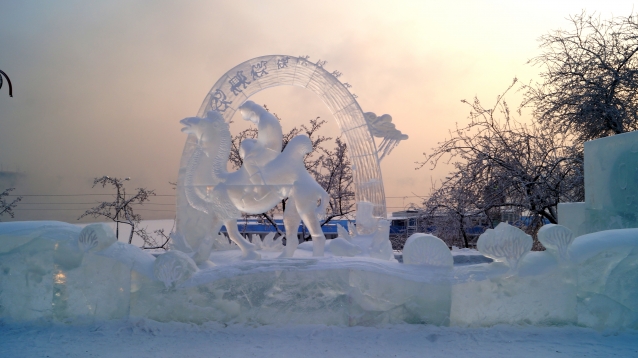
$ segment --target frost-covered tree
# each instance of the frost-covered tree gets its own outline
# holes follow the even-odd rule
[[[456,172],[453,177],[448,177],[444,185],[433,189],[431,195],[424,201],[419,220],[422,231],[429,231],[444,241],[450,246],[469,247],[473,238],[469,230],[478,224],[488,222],[480,219],[486,219],[485,212],[481,205],[477,205],[477,193],[473,187],[472,178],[466,176],[464,172]]]
[[[430,154],[425,154],[425,161],[418,163],[418,169],[430,163],[434,169],[439,162],[451,163],[454,169],[433,192],[430,198],[424,202],[424,211],[434,219],[443,213],[455,217],[459,227],[464,225],[465,218],[483,216],[489,225],[500,218],[500,214],[505,210],[532,217],[530,222],[521,223],[530,234],[545,220],[557,224],[556,204],[565,201],[580,201],[584,199],[582,154],[573,146],[572,138],[555,126],[546,126],[534,123],[526,124],[514,118],[503,96],[516,84],[515,80],[492,108],[485,108],[476,97],[473,102],[461,101],[470,107],[469,124],[451,131],[450,138],[438,144]],[[464,231],[459,228],[461,237]]]
[[[8,200],[7,198],[10,194],[15,188],[8,188],[3,191],[0,195],[0,216],[6,214],[13,218],[15,217],[13,210],[22,199],[23,198],[19,196],[12,200]]]
[[[575,134],[579,142],[585,141],[638,129],[638,25],[638,18],[632,15],[625,17],[616,17],[606,20],[584,13],[569,18],[569,30],[560,29],[549,33],[540,38],[541,55],[532,59],[529,63],[542,67],[541,82],[527,86],[526,98],[524,105],[532,107],[535,115],[542,124],[559,126],[563,130],[568,130]]]
[[[154,232],[160,236],[164,244],[160,244],[145,229],[139,226],[142,219],[139,214],[134,213],[133,205],[142,204],[150,200],[151,197],[156,195],[154,191],[143,188],[137,188],[133,195],[127,195],[124,182],[130,180],[130,178],[119,178],[104,176],[94,180],[93,187],[100,185],[104,188],[108,185],[113,187],[116,191],[114,200],[109,202],[103,202],[93,208],[89,209],[78,218],[78,220],[88,216],[95,218],[102,217],[108,218],[116,223],[116,237],[119,241],[119,223],[130,225],[130,231],[127,243],[131,244],[135,233],[142,238],[144,242],[143,249],[165,248],[168,241],[168,236],[164,234],[163,228]]]
[[[330,200],[324,224],[335,218],[342,218],[347,217],[355,211],[355,197],[353,180],[353,176],[351,168],[352,165],[348,156],[346,143],[339,138],[335,138],[334,147],[331,151],[323,147],[319,148],[321,154],[321,160],[318,165],[311,169],[316,181],[323,187],[330,196]]]

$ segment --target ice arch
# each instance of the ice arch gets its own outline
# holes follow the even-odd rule
[[[216,110],[222,113],[227,122],[231,119],[238,107],[254,94],[271,87],[288,85],[306,88],[318,95],[331,111],[348,145],[352,167],[357,201],[367,201],[374,204],[374,216],[386,217],[385,195],[376,146],[359,104],[344,84],[339,81],[335,75],[325,70],[322,62],[312,63],[305,57],[278,55],[270,55],[255,58],[237,65],[221,77],[210,90],[198,112],[198,116],[203,117],[209,110]],[[180,165],[180,177],[184,174],[187,161],[194,148],[195,138],[189,135],[185,146]]]

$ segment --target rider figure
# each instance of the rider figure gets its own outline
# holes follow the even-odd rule
[[[277,118],[260,106],[251,101],[248,101],[239,107],[243,118],[257,125],[258,131],[258,135],[257,139],[247,139],[243,140],[240,148],[240,156],[243,161],[243,166],[248,174],[251,184],[258,186],[262,186],[268,184],[262,172],[262,168],[280,154],[282,149],[283,132],[280,124]],[[256,195],[260,198],[267,194],[270,189],[266,187],[256,187],[254,191],[259,195]]]

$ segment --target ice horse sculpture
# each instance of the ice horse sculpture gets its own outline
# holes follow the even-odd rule
[[[182,119],[181,123],[185,126],[181,131],[194,135],[197,139],[196,149],[189,158],[183,182],[178,182],[178,187],[183,188],[189,206],[210,216],[209,234],[217,234],[223,224],[227,228],[230,238],[239,246],[245,259],[259,259],[259,254],[255,252],[255,245],[246,240],[237,229],[237,219],[241,218],[241,213],[258,214],[268,211],[285,198],[289,198],[284,214],[284,225],[289,239],[283,257],[292,257],[298,244],[297,229],[302,219],[312,236],[315,256],[324,256],[325,238],[318,219],[324,215],[329,196],[307,171],[304,164],[304,156],[312,151],[312,143],[306,135],[299,135],[291,139],[282,153],[282,131],[277,119],[263,108],[249,100],[240,107],[244,119],[252,121],[258,125],[258,136],[257,140],[247,139],[242,142],[240,152],[243,162],[242,168],[234,172],[227,172],[226,165],[230,152],[231,138],[228,125],[218,111],[209,111],[205,118],[194,117]],[[197,250],[192,250],[185,239],[186,234],[178,230],[173,236],[177,249],[193,255],[199,262],[207,260],[212,247],[212,235],[200,243]],[[178,211],[178,220],[189,221],[188,212]]]
[[[202,150],[202,138],[193,130],[185,130],[189,134],[182,156],[178,179],[176,232],[173,239],[176,248],[189,253],[200,264],[206,261],[209,252],[215,247],[227,246],[215,232],[218,221],[233,220],[215,215],[219,218],[211,227],[210,208],[213,188],[223,181],[218,191],[238,194],[245,200],[250,201],[238,193],[240,185],[252,185],[256,188],[245,190],[260,193],[263,207],[277,196],[286,197],[292,183],[278,183],[277,187],[263,181],[260,167],[272,160],[281,150],[281,137],[280,128],[274,117],[255,112],[264,109],[246,102],[251,95],[270,87],[289,85],[306,88],[318,95],[331,111],[346,140],[351,156],[356,201],[370,203],[373,217],[377,218],[386,217],[385,197],[379,163],[399,142],[409,137],[395,128],[389,115],[378,116],[370,112],[364,114],[356,100],[356,96],[349,91],[350,85],[339,81],[337,71],[329,72],[324,68],[326,61],[310,62],[307,57],[273,55],[255,58],[235,66],[217,81],[205,99],[197,115],[188,121],[192,124],[203,124],[208,117],[222,118],[227,124],[237,111],[242,111],[244,118],[257,124],[260,135],[256,142],[247,139],[241,149],[246,157],[242,173],[247,173],[249,182],[236,183],[219,177],[219,172],[206,179],[193,176],[193,167],[198,166],[199,173],[205,173],[209,165],[224,169],[223,157],[205,162]],[[316,227],[309,210],[298,210],[299,220],[292,211],[285,216],[287,238],[291,237],[293,224],[302,220],[311,224],[311,234],[317,243],[315,254],[320,256],[323,251],[323,236]],[[227,217],[237,217],[238,211],[257,212],[257,208],[248,208],[239,203],[233,195],[229,195],[227,203],[234,202],[234,208],[229,205],[216,207],[220,213],[225,206]],[[252,252],[253,248],[246,240],[239,237],[234,228],[229,231],[231,239],[236,242],[246,258],[258,258]],[[286,257],[292,256],[295,243],[284,251]],[[378,150],[373,137],[383,138]],[[308,200],[316,200],[309,194]]]
[[[197,114],[198,118],[205,118],[210,111],[217,111],[228,124],[241,105],[254,94],[271,87],[282,86],[295,86],[305,88],[313,92],[328,106],[346,140],[351,158],[356,201],[372,203],[372,214],[378,218],[386,216],[385,196],[379,162],[379,158],[389,153],[402,140],[408,137],[396,129],[387,115],[379,117],[371,113],[365,115],[358,103],[354,94],[349,91],[350,85],[339,80],[340,74],[336,71],[330,72],[325,69],[325,61],[312,62],[305,56],[270,55],[255,58],[244,62],[227,71],[214,85],[206,97]],[[184,187],[178,187],[177,192],[177,216],[176,231],[180,234],[174,238],[186,252],[199,252],[194,257],[199,263],[206,259],[206,252],[211,249],[211,242],[220,242],[219,237],[211,233],[210,215],[190,205]],[[197,155],[199,139],[193,134],[189,134],[183,151],[178,179],[178,183],[185,183],[189,165],[193,155]],[[373,135],[384,139],[378,150]],[[205,190],[202,186],[200,193]]]

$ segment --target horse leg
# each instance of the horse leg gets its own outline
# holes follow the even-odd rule
[[[286,244],[284,251],[280,257],[292,257],[299,243],[299,240],[297,236],[299,225],[301,221],[301,218],[298,212],[295,204],[294,199],[289,198],[283,217],[284,225],[285,228]]]
[[[324,252],[326,239],[315,213],[313,209],[309,212],[301,213],[301,217],[304,223],[307,227],[311,235],[313,242],[313,256],[318,257],[324,256]]]
[[[225,225],[230,238],[234,242],[238,245],[242,252],[242,259],[251,260],[258,260],[262,257],[255,251],[255,245],[246,240],[238,231],[237,223],[235,219],[229,219],[224,221],[224,225]]]

